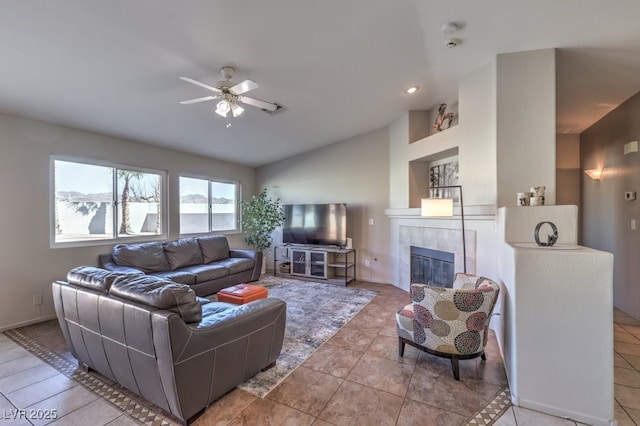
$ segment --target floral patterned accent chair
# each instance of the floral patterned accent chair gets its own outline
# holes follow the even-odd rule
[[[454,378],[459,381],[459,360],[470,359],[480,356],[485,360],[484,348],[487,342],[488,325],[499,293],[499,284],[487,278],[457,272],[452,288],[444,288],[421,284],[411,284],[411,294],[413,302],[396,313],[397,330],[399,339],[399,355],[403,357],[405,343],[431,354],[451,359]]]

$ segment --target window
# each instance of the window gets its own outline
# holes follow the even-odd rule
[[[54,244],[105,241],[163,235],[162,206],[164,172],[144,170],[58,159],[53,159],[53,209],[52,240]]]
[[[189,234],[228,231],[238,231],[238,205],[239,183],[233,182],[212,180],[185,176],[181,176],[179,180],[180,192],[180,235]]]

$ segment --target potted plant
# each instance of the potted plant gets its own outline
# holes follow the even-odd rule
[[[242,213],[242,229],[245,235],[245,242],[255,250],[262,251],[270,247],[272,243],[272,234],[275,229],[283,224],[283,211],[279,199],[270,199],[265,188],[257,195],[252,196],[250,200],[246,201],[241,201]],[[266,269],[266,265],[263,261],[262,268],[263,274]]]

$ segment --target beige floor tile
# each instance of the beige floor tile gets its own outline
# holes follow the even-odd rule
[[[229,425],[232,426],[244,425],[251,426],[299,426],[310,425],[314,422],[314,417],[269,399],[257,399],[238,415]]]
[[[626,343],[640,344],[640,339],[633,334],[630,333],[626,331],[620,331],[616,330],[615,332],[614,330],[614,341],[615,343],[619,342]]]
[[[640,425],[640,410],[630,408],[626,408],[624,409],[628,415],[636,425]]]
[[[28,351],[23,348],[18,346],[18,347],[11,348],[0,351],[0,364],[6,362],[32,355]]]
[[[419,350],[409,345],[405,345],[404,355],[401,358],[398,353],[398,340],[397,336],[392,337],[379,334],[374,340],[366,352],[368,354],[401,363],[415,364],[420,354]]]
[[[6,396],[13,404],[19,407],[27,407],[49,398],[55,395],[78,385],[78,383],[61,374],[56,375],[35,383],[8,394]]]
[[[6,377],[37,366],[44,365],[45,363],[33,355],[28,356],[24,357],[5,362],[0,365],[0,378]]]
[[[614,396],[616,400],[622,407],[626,408],[630,408],[636,410],[640,410],[640,389],[616,384],[614,384]]]
[[[345,327],[353,328],[364,331],[377,334],[386,323],[389,317],[384,315],[379,315],[374,311],[370,310],[366,311],[362,310],[347,323]],[[379,309],[376,304],[376,309]]]
[[[405,400],[397,422],[397,426],[433,425],[444,426],[456,426],[465,424],[466,417],[455,413],[450,412],[428,405],[409,400]]]
[[[623,359],[628,362],[631,366],[637,370],[640,370],[640,356],[631,355],[625,354],[620,354]]]
[[[98,396],[94,393],[81,386],[77,386],[57,394],[51,397],[26,408],[36,410],[55,410],[58,417],[62,417],[98,399]],[[42,419],[32,419],[31,422],[35,425],[41,425],[49,423],[52,420]]]
[[[119,417],[112,421],[106,424],[108,425],[105,426],[139,426],[140,423],[135,420],[131,417],[125,414],[123,414],[119,416]]]
[[[334,425],[328,422],[321,419],[315,419],[315,420],[312,424],[312,426],[334,426]]]
[[[493,424],[493,426],[517,426],[513,409],[513,407],[510,407],[509,409],[505,411],[505,413],[496,420]]]
[[[26,418],[26,413],[20,411],[8,400],[4,396],[0,395],[0,424],[5,425],[3,424],[10,425],[23,426],[32,425]]]
[[[246,408],[258,398],[241,389],[234,389],[212,404],[203,414],[193,421],[192,426],[222,426],[228,424]]]
[[[428,365],[419,363],[416,367],[405,398],[434,406],[466,416],[469,416],[480,409],[479,392],[473,387],[475,383],[466,379],[461,371],[461,381],[455,380],[447,364],[448,360],[438,358]]]
[[[347,381],[345,381],[318,417],[337,426],[364,426],[377,425],[382,426],[395,424],[401,410],[403,402],[401,397],[385,392]]]
[[[617,367],[614,367],[614,383],[617,384],[633,387],[640,388],[640,373],[634,369],[629,369]]]
[[[542,425],[549,426],[574,426],[575,422],[546,414],[520,407],[514,406],[513,409],[517,425],[520,426],[538,426]]]
[[[0,352],[1,352],[19,347],[21,346],[11,340],[3,334],[1,335],[5,338],[1,340],[0,341]]]
[[[634,369],[633,365],[632,365],[624,358],[619,354],[616,352],[614,352],[614,367],[625,368],[630,369]]]
[[[624,409],[617,403],[615,403],[614,408],[614,418],[617,422],[618,426],[635,426],[636,424]]]
[[[317,417],[340,386],[344,380],[325,373],[304,367],[299,367],[284,381],[268,394],[267,398],[271,399],[311,415]]]
[[[636,322],[636,324],[620,324],[621,327],[627,332],[637,337],[640,337],[640,323]]]
[[[376,334],[352,328],[343,327],[342,329],[335,334],[332,338],[327,341],[327,344],[352,350],[364,352],[369,346],[376,336]]]
[[[301,365],[318,371],[327,373],[340,378],[345,378],[356,364],[362,355],[362,352],[354,351],[348,349],[327,345],[323,345],[310,357]]]
[[[98,399],[58,419],[49,424],[59,426],[59,425],[70,426],[101,425],[105,425],[118,418],[122,415],[122,411],[103,399]]]
[[[0,389],[3,393],[8,394],[17,390],[41,381],[53,376],[60,374],[57,370],[47,364],[42,364],[37,366],[2,378],[0,378]]]
[[[395,317],[386,322],[379,331],[379,333],[377,334],[395,338],[397,341],[397,324],[396,322]]]
[[[615,342],[615,351],[623,355],[627,355],[640,356],[640,344],[636,344],[620,342]]]
[[[364,354],[348,375],[347,379],[354,382],[403,397],[405,396],[416,364],[403,363],[373,356],[368,354]]]
[[[495,385],[503,388],[508,386],[508,382],[504,366],[501,360],[496,360],[496,358],[487,356],[486,360],[477,359],[476,367],[477,369],[477,376],[478,380]],[[460,364],[465,363],[464,359]]]

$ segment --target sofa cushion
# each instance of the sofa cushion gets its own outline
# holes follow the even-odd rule
[[[204,262],[202,253],[198,242],[193,238],[183,238],[180,239],[164,243],[165,254],[171,269],[173,270],[187,266],[201,264]]]
[[[170,270],[170,266],[167,260],[162,242],[148,242],[150,243],[128,244],[119,244],[115,246],[112,251],[112,256],[113,260],[117,265],[124,266],[129,266],[141,269],[146,272],[153,272],[166,271]]]
[[[253,260],[245,258],[230,258],[216,262],[229,269],[229,275],[232,275],[253,269],[255,263]]]
[[[219,260],[229,258],[229,245],[226,237],[221,235],[211,235],[197,238],[205,263],[210,263]]]
[[[229,268],[220,264],[220,262],[213,263],[200,265],[195,265],[184,268],[181,270],[195,275],[196,279],[196,283],[200,283],[213,280],[219,279],[225,277],[229,275]]]
[[[148,275],[135,275],[126,277],[118,277],[113,283],[109,291],[111,295],[160,309],[169,310],[180,314],[185,322],[196,322],[202,320],[202,306],[196,297],[195,293],[188,285],[176,283],[172,281]]]
[[[78,285],[87,288],[102,292],[107,292],[115,279],[118,277],[132,275],[129,274],[114,272],[99,268],[87,266],[80,266],[70,270],[67,274],[67,281],[72,284]],[[140,271],[138,274],[142,274]]]
[[[180,270],[178,271],[173,271],[151,272],[149,275],[164,279],[170,280],[180,284],[193,285],[196,283],[196,275],[186,271]]]

